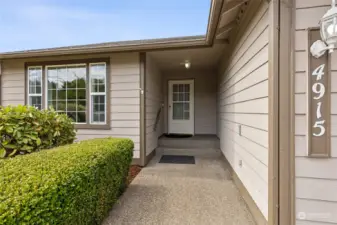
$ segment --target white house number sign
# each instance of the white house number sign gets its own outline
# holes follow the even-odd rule
[[[322,98],[324,97],[326,90],[326,88],[324,84],[320,82],[322,79],[324,75],[324,69],[326,65],[322,64],[313,71],[312,76],[316,77],[316,82],[312,86],[312,91],[313,93],[312,98],[317,101],[316,106],[317,104],[316,111],[316,121],[314,121],[312,135],[316,137],[320,137],[324,135],[326,132],[325,123],[326,121],[324,117],[323,119],[322,112]]]
[[[327,53],[319,58],[315,58],[309,52],[309,63],[308,86],[308,110],[307,114],[308,118],[308,131],[307,135],[308,145],[308,155],[311,157],[330,157],[330,81],[329,60],[329,56]],[[313,30],[309,30],[309,49],[311,44],[320,38],[319,30],[311,29]]]

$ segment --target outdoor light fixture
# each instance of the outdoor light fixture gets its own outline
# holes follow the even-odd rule
[[[331,8],[327,12],[322,18],[320,22],[320,28],[321,36],[322,40],[319,40],[314,43],[313,44],[310,49],[311,52],[314,57],[318,58],[325,54],[325,53],[328,49],[330,54],[331,53],[333,52],[337,42],[337,13],[336,0],[332,0],[332,3]]]
[[[188,69],[191,67],[191,63],[189,61],[185,61],[185,68]]]

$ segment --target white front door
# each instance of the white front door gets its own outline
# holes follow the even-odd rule
[[[169,80],[168,95],[169,95],[168,102],[168,133],[173,134],[190,134],[194,135],[194,80]]]

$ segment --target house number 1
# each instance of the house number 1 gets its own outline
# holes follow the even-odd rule
[[[322,116],[321,109],[322,105],[321,98],[325,95],[326,89],[324,85],[324,84],[319,82],[323,77],[324,76],[324,72],[325,64],[322,64],[313,71],[312,76],[316,76],[316,80],[317,82],[312,85],[312,91],[315,95],[313,97],[314,100],[318,100],[316,114],[316,119],[315,123],[313,127],[314,128],[320,132],[313,132],[313,136],[318,137],[322,136],[324,135],[326,130],[324,124],[325,126],[325,120],[321,120]]]

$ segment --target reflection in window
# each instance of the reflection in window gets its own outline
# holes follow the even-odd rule
[[[57,112],[67,114],[76,124],[92,124],[107,125],[107,66],[105,62],[100,62],[98,63],[86,63],[59,65],[35,66],[28,67],[27,74],[27,80],[28,104],[37,107],[38,109],[53,107]]]
[[[77,123],[86,123],[86,111],[87,107],[86,88],[86,64],[81,64],[79,65],[53,66],[47,67],[47,80],[48,92],[47,96],[48,102],[48,107],[53,107],[56,111],[65,113]]]
[[[42,109],[42,67],[29,67],[28,70],[28,81],[29,85],[28,90],[28,99],[29,105],[36,107],[39,109]]]
[[[90,85],[91,109],[91,123],[106,123],[106,64],[104,63],[94,63],[90,64]]]

